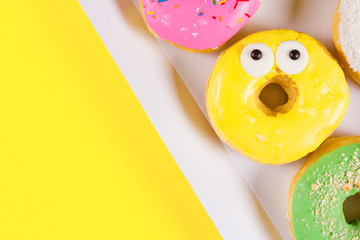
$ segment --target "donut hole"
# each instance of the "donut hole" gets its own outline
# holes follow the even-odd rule
[[[292,109],[295,104],[298,97],[298,89],[294,81],[290,77],[283,75],[277,75],[264,84],[255,94],[256,99],[255,100],[257,105],[266,115],[276,117],[280,113],[284,114],[288,112]]]
[[[259,97],[263,104],[269,108],[274,109],[287,103],[289,98],[288,95],[284,89],[277,83],[271,83],[267,85],[261,90]]]
[[[347,197],[343,204],[343,211],[346,222],[351,225],[351,224],[355,224],[357,225],[360,221],[360,195],[358,192],[357,194]]]

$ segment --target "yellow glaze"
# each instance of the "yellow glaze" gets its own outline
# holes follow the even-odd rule
[[[276,165],[283,164],[297,160],[316,149],[335,129],[340,123],[346,111],[349,100],[348,88],[343,71],[324,46],[315,39],[303,33],[287,30],[272,30],[249,35],[225,51],[219,58],[209,79],[206,94],[206,102],[208,114],[213,127],[220,137],[224,141],[234,149],[255,161],[266,164]],[[254,43],[263,43],[269,46],[273,51],[274,55],[280,42],[295,40],[303,44],[307,49],[310,60],[304,71],[295,75],[288,75],[280,70],[275,62],[269,73],[259,78],[252,77],[245,72],[240,63],[240,55],[245,46]],[[296,84],[298,89],[298,96],[295,103],[290,111],[284,114],[280,113],[275,116],[266,115],[256,104],[256,91],[276,75],[284,75],[291,78]]]

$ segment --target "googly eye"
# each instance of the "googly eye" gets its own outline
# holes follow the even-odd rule
[[[292,75],[298,74],[302,72],[307,66],[309,61],[309,55],[307,50],[305,46],[299,42],[297,41],[285,41],[287,42],[282,42],[278,47],[276,53],[276,61],[278,66],[281,70],[287,74]]]
[[[242,66],[246,73],[253,77],[261,77],[267,74],[272,68],[274,64],[275,58],[271,48],[264,44],[260,43],[256,43],[254,44],[250,44],[245,47],[242,52],[240,57],[240,61]]]

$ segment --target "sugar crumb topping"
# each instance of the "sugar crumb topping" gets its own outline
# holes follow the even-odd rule
[[[315,222],[311,222],[309,218],[302,218],[301,221],[308,230],[315,228],[320,228],[323,236],[327,239],[339,239],[360,240],[360,228],[350,228],[347,226],[345,221],[340,221],[332,214],[335,209],[342,208],[343,200],[350,196],[350,192],[354,191],[359,192],[360,190],[360,153],[358,147],[356,150],[350,154],[342,153],[339,154],[340,161],[334,162],[333,160],[319,171],[318,167],[304,174],[307,180],[314,180],[309,187],[308,194],[311,201],[311,207],[310,212],[315,218]]]

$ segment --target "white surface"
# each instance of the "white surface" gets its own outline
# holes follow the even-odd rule
[[[279,239],[280,237],[241,175],[240,170],[231,159],[218,139],[169,61],[156,41],[148,31],[139,14],[130,0],[79,0],[80,3],[133,90],[155,127],[209,215],[224,239]]]
[[[315,37],[322,42],[333,52],[332,36],[332,20],[339,0],[263,0],[261,7],[250,22],[240,32],[240,34],[230,41],[225,47],[229,46],[243,36],[255,32],[263,30],[284,28],[304,32]],[[287,217],[288,199],[288,191],[291,180],[302,164],[303,160],[294,163],[281,166],[267,166],[251,162],[244,157],[227,148],[228,151],[234,160],[238,163],[243,175],[284,239],[291,239]],[[161,41],[161,45],[165,51],[199,105],[201,109],[205,112],[205,90],[208,76],[220,52],[208,54],[193,54],[187,53],[176,48],[171,45]],[[350,94],[350,103],[349,108],[344,120],[333,135],[360,135],[360,112],[357,103],[360,103],[360,87],[351,80],[349,80]]]

